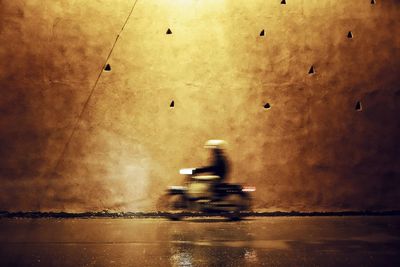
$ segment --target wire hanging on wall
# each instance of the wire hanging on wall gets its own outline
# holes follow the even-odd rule
[[[102,67],[92,88],[85,102],[84,103],[82,108],[75,122],[72,130],[62,151],[55,164],[55,165],[47,175],[55,172],[59,166],[60,163],[63,158],[70,143],[75,133],[78,128],[79,123],[97,86],[98,83],[103,72],[103,70],[105,71],[109,71],[111,70],[111,66],[107,63],[109,60],[118,40],[121,34],[128,22],[138,1],[139,0],[134,0],[134,2],[130,11],[121,29],[117,35],[115,40],[107,56],[104,64],[102,64]]]

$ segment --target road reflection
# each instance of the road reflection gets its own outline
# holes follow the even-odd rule
[[[247,224],[242,222],[221,224],[219,223],[212,223],[204,224],[204,220],[202,220],[202,227],[192,227],[199,221],[185,221],[174,224],[168,229],[168,238],[170,241],[169,247],[170,255],[170,264],[173,266],[242,266],[250,263],[255,264],[258,260],[256,251],[252,248],[253,244],[253,236],[249,234],[249,230]]]
[[[157,219],[78,219],[74,220],[30,219],[0,219],[0,266],[116,266],[120,267],[131,266],[270,266],[400,266],[399,252],[400,248],[400,217],[312,217],[282,218],[264,218],[234,222],[216,219],[190,219],[179,222]]]

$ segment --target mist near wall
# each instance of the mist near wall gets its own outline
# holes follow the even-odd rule
[[[207,164],[208,155],[202,144],[208,139],[225,139],[229,144],[227,152],[233,167],[229,181],[257,185],[254,207],[259,210],[307,211],[376,210],[400,209],[400,77],[400,3],[395,0],[377,1],[373,4],[366,0],[344,1],[290,0],[284,6],[279,1],[251,1],[139,0],[117,42],[109,60],[105,61],[133,5],[133,1],[14,0],[0,2],[0,210],[77,211],[117,210],[126,211],[148,211],[157,209],[157,202],[167,185],[182,183],[178,170],[183,167],[192,167]],[[93,86],[106,62],[111,69],[102,73],[94,92],[61,159],[61,155]]]

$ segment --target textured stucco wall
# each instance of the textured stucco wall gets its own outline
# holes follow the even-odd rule
[[[159,197],[167,185],[182,182],[177,169],[205,164],[208,154],[201,146],[209,138],[220,138],[229,142],[228,153],[232,164],[231,181],[256,184],[255,207],[259,209],[288,210],[400,209],[400,128],[399,120],[400,80],[399,76],[400,62],[400,2],[395,0],[382,0],[373,5],[367,0],[344,1],[288,0],[286,5],[281,5],[279,0],[251,1],[139,0],[108,61],[112,71],[103,72],[59,165],[55,166],[115,40],[131,9],[133,1],[2,0],[0,7],[0,210],[56,210],[73,211],[110,209],[119,210],[154,210]],[[362,101],[363,111],[355,111],[356,101]],[[271,110],[262,108],[266,102],[271,103]],[[307,74],[312,65],[316,74]],[[168,106],[173,99],[176,106],[172,109]],[[353,33],[353,39],[346,38],[349,31]],[[266,36],[258,36],[263,28]],[[169,27],[173,34],[165,34]]]

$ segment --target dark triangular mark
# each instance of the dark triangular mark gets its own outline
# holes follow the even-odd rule
[[[104,68],[105,71],[111,71],[111,67],[110,64],[106,64],[106,66]]]
[[[376,4],[376,1],[375,0],[371,0],[371,4]]]
[[[264,106],[265,109],[270,109],[271,107],[272,106],[268,103],[267,102]]]
[[[361,101],[357,101],[355,108],[356,111],[362,111],[362,106]]]
[[[286,4],[286,0],[282,0],[281,3],[282,4]]]
[[[352,39],[353,37],[353,35],[351,31],[349,31],[347,37],[347,38]]]
[[[310,70],[309,70],[308,74],[314,74],[315,73],[314,66],[311,66]]]
[[[167,32],[165,33],[168,34],[172,34],[172,31],[168,28]]]
[[[170,102],[170,107],[173,108],[174,108],[174,100],[172,100],[171,104]]]
[[[259,35],[261,36],[265,36],[265,33],[264,28],[260,33]]]

